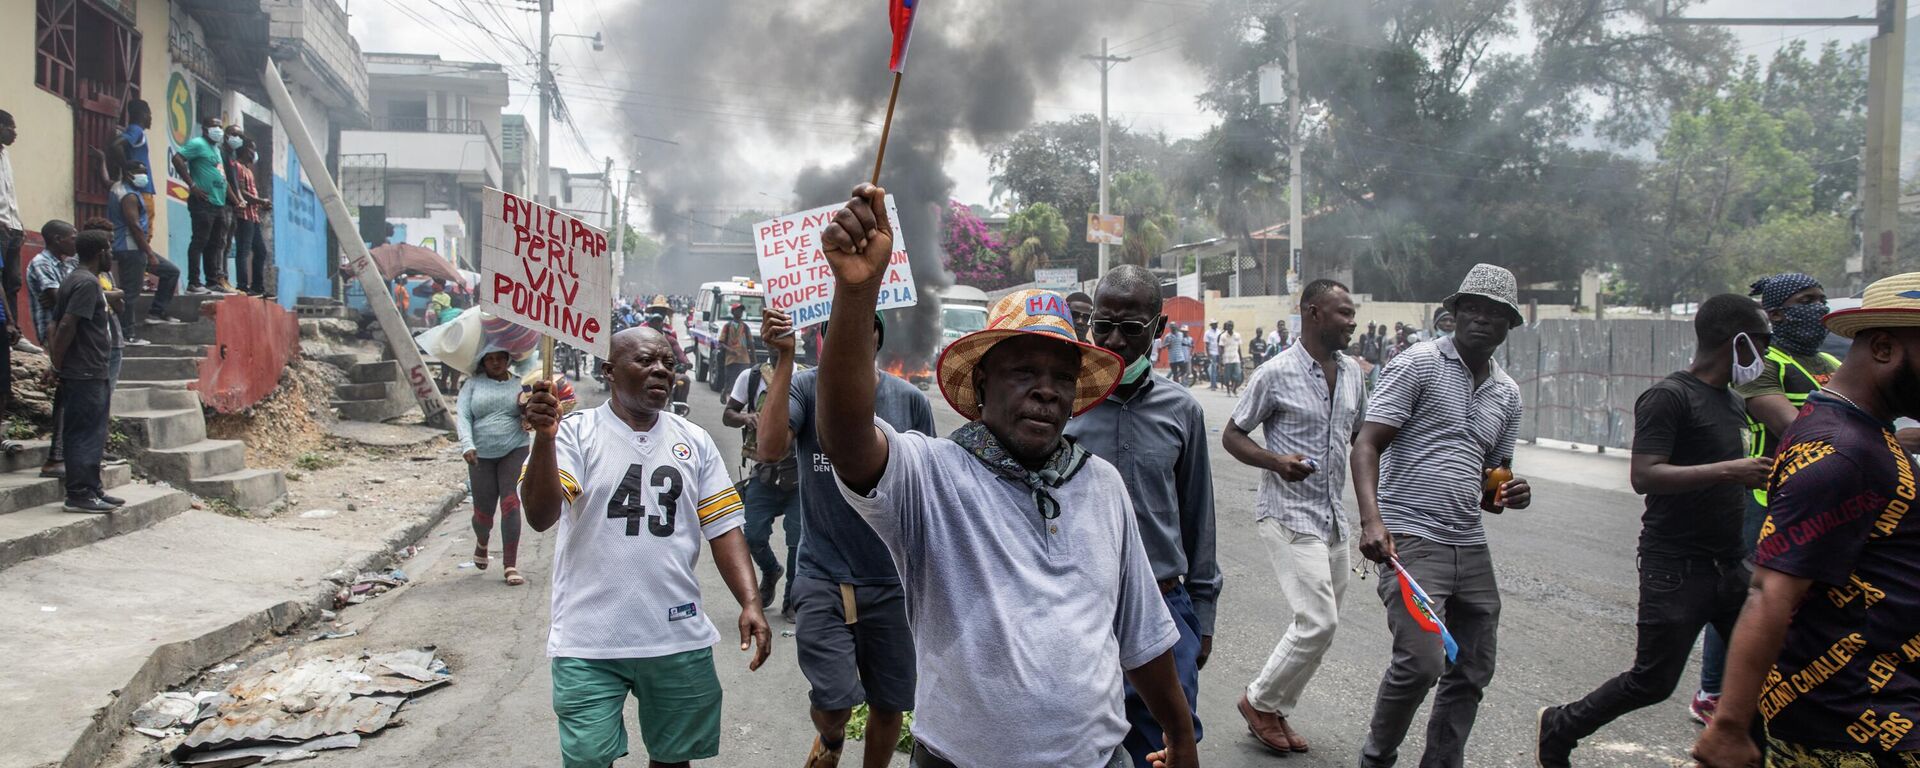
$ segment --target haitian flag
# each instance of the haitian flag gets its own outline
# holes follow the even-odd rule
[[[918,0],[889,0],[889,18],[893,39],[889,68],[892,73],[903,73],[911,34],[913,19]]]
[[[1444,625],[1433,608],[1431,600],[1395,557],[1391,562],[1397,574],[1401,594],[1405,608],[1423,630],[1440,635],[1448,662],[1453,664],[1456,660],[1459,649],[1456,642]]]

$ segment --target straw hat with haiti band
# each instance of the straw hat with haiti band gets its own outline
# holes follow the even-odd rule
[[[940,356],[937,366],[939,383],[942,394],[955,411],[971,422],[981,417],[980,404],[971,378],[972,372],[990,349],[1001,341],[1022,333],[1042,335],[1076,347],[1081,355],[1081,366],[1072,414],[1077,415],[1097,405],[1118,385],[1124,366],[1122,359],[1113,352],[1079,341],[1073,327],[1067,300],[1058,293],[1040,290],[1024,290],[1009,294],[998,301],[991,310],[985,329],[967,335],[951,343]]]
[[[1835,311],[1825,315],[1825,324],[1831,332],[1850,339],[1861,331],[1874,328],[1905,328],[1920,327],[1920,271],[1887,277],[1866,287],[1860,307]]]

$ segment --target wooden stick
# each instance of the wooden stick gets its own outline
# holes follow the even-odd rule
[[[870,183],[879,187],[879,179],[886,151],[890,130],[899,93],[903,72],[896,72],[892,88],[883,128],[879,149]]]
[[[542,368],[542,380],[548,382],[550,387],[553,376],[553,358],[555,350],[555,344],[553,338],[549,335],[543,334],[541,342]]]

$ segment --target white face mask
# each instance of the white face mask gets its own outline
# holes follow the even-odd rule
[[[237,149],[244,145],[244,141],[240,136],[227,137],[227,143],[230,148]]]
[[[135,187],[139,187],[143,188],[149,184],[150,180],[150,176],[147,174],[135,174],[132,179],[132,183]]]
[[[205,134],[209,141],[216,143],[222,142],[224,135],[224,129],[217,127],[205,128]]]
[[[1765,365],[1765,360],[1746,333],[1739,333],[1733,340],[1735,354],[1731,374],[1732,384],[1736,387],[1743,386],[1759,378],[1764,371]],[[1753,363],[1743,366],[1738,360],[1739,347],[1743,342],[1753,357]]]

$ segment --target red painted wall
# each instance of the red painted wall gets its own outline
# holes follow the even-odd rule
[[[278,304],[243,295],[232,296],[202,304],[202,312],[211,315],[216,325],[216,342],[201,361],[199,381],[194,387],[200,394],[203,403],[220,413],[235,413],[255,404],[276,389],[281,374],[290,362],[299,356],[299,331],[297,315]]]

